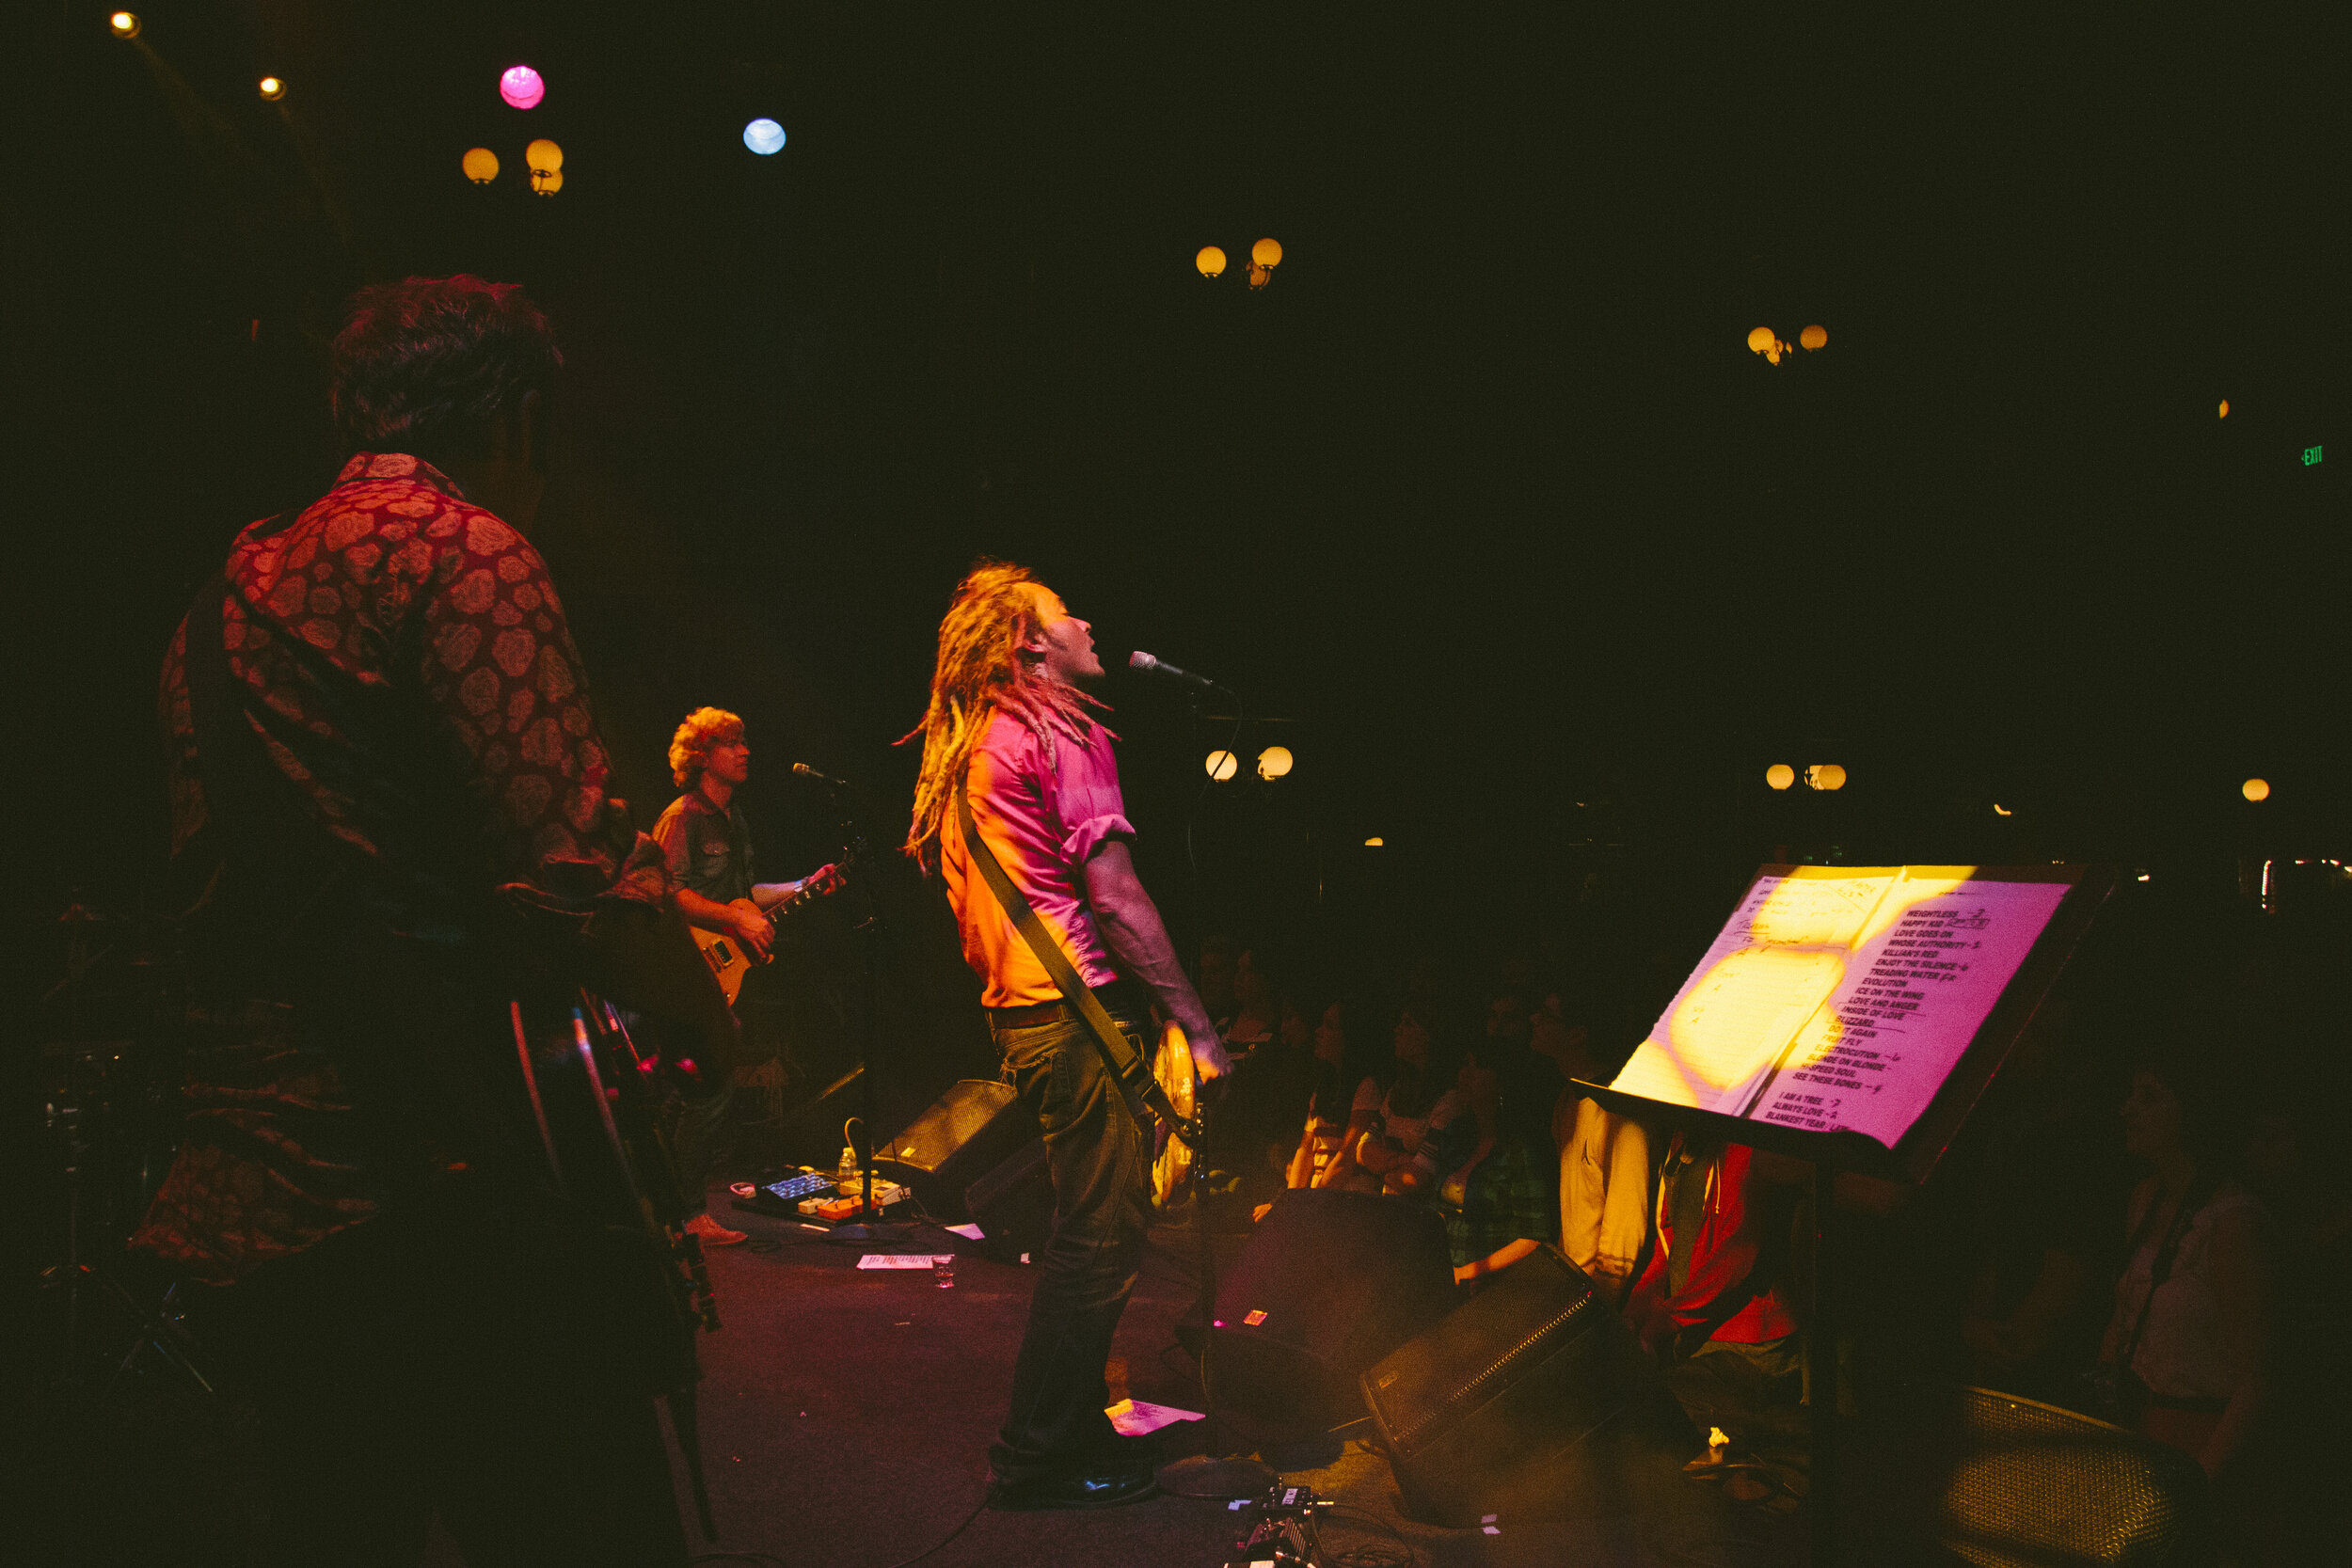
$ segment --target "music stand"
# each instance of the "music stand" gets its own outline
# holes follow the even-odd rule
[[[1806,1161],[1813,1168],[1812,1298],[1802,1333],[1810,1383],[1808,1509],[1809,1560],[1819,1568],[1836,1560],[1838,1373],[1834,1306],[1839,1257],[1831,1218],[1836,1174],[1845,1170],[1919,1186],[1928,1180],[2023,1037],[2116,883],[2110,868],[2055,864],[2047,867],[1969,868],[1971,882],[2064,883],[2066,891],[1928,1103],[1891,1148],[1853,1130],[1812,1131],[1744,1116],[1735,1116],[1577,1081],[1574,1085],[1606,1109],[1723,1143],[1738,1143]],[[1741,921],[1764,879],[1822,874],[1822,868],[1765,865],[1753,877],[1733,921]],[[1859,876],[1866,868],[1838,868]]]

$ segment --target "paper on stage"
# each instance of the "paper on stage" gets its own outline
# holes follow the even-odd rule
[[[928,1254],[866,1254],[859,1258],[855,1268],[862,1270],[930,1270],[934,1265],[934,1256]],[[938,1255],[948,1258],[953,1255]]]
[[[1126,1436],[1139,1436],[1178,1422],[1203,1419],[1202,1414],[1126,1398],[1105,1409],[1117,1433]]]
[[[1633,1095],[1812,1131],[1851,1128],[1891,1148],[1928,1106],[2070,889],[2068,882],[1978,880],[1969,865],[1806,869],[1759,877],[1613,1086]]]
[[[960,1224],[945,1227],[948,1232],[975,1241],[984,1240],[984,1234],[980,1227],[976,1224]]]

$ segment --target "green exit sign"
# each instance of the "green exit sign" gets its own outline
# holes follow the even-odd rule
[[[2301,461],[2307,467],[2319,465],[2322,461],[2323,447],[2313,446],[2303,450]]]

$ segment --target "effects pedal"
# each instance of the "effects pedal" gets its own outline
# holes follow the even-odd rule
[[[1317,1521],[1320,1513],[1333,1506],[1331,1500],[1320,1498],[1311,1487],[1287,1483],[1278,1480],[1250,1507],[1244,1534],[1225,1560],[1225,1568],[1324,1568]]]
[[[805,1200],[829,1196],[834,1193],[834,1177],[829,1172],[808,1171],[773,1181],[757,1184],[748,1192],[737,1192],[737,1207],[758,1212],[788,1218],[799,1217],[799,1205]]]

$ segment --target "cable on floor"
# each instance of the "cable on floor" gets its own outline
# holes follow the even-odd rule
[[[930,1546],[918,1553],[893,1565],[892,1568],[907,1568],[934,1555],[963,1532],[987,1508],[986,1496],[984,1492],[982,1498],[957,1526]]]

